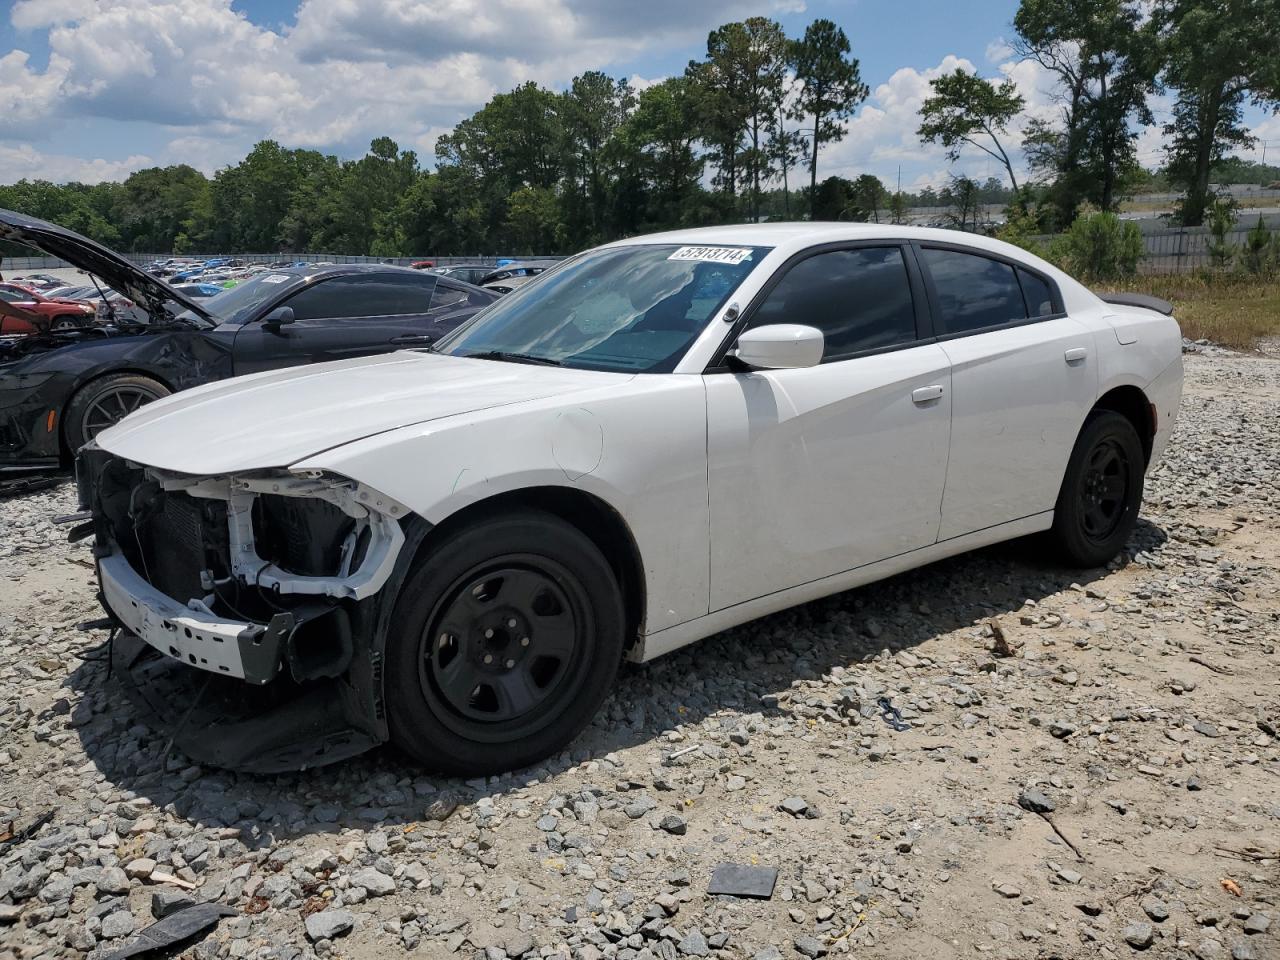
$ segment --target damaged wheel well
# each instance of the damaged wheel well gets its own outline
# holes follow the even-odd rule
[[[643,626],[645,595],[644,569],[639,550],[629,528],[618,512],[600,498],[580,490],[548,486],[526,488],[497,495],[467,506],[435,526],[424,539],[417,552],[421,555],[430,550],[433,544],[451,532],[487,516],[521,507],[545,511],[573,526],[590,538],[606,557],[622,590],[626,620],[626,633],[628,646],[636,641]]]

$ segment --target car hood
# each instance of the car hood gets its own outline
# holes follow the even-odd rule
[[[63,260],[92,275],[146,308],[155,322],[189,309],[210,322],[216,322],[205,309],[189,298],[109,249],[83,236],[50,223],[0,208],[0,239],[22,244]]]
[[[398,353],[305,366],[247,376],[198,387],[148,405],[97,436],[95,444],[108,452],[134,462],[187,474],[212,475],[285,466],[346,443],[398,428],[501,406],[564,395],[632,379],[632,375],[577,370],[404,351]]]

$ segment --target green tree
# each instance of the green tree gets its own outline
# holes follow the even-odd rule
[[[524,186],[513,192],[507,203],[508,214],[507,225],[510,241],[515,248],[510,252],[526,255],[551,251],[557,248],[557,233],[560,228],[557,199],[554,191],[544,187]]]
[[[1008,138],[1008,124],[1024,109],[1025,103],[1011,79],[998,83],[985,80],[960,68],[952,73],[940,76],[931,81],[932,95],[922,103],[918,135],[922,142],[939,144],[946,148],[948,159],[957,161],[964,145],[976,147],[1002,164],[1007,172],[1012,188],[1016,195],[1018,187],[1011,160],[1002,140]]]
[[[823,180],[816,188],[816,196],[811,199],[810,206],[814,220],[836,221],[853,219],[857,211],[853,183],[846,179],[838,176],[832,176]]]
[[[943,189],[939,198],[948,208],[947,219],[959,230],[975,229],[977,225],[979,200],[979,187],[976,182],[966,176],[953,176],[948,186]]]
[[[1062,226],[1074,219],[1076,208],[1086,200],[1105,210],[1116,210],[1124,181],[1136,167],[1135,146],[1139,126],[1153,122],[1147,103],[1158,67],[1153,30],[1136,0],[1022,0],[1014,19],[1019,52],[1053,74],[1059,83],[1060,126],[1037,122],[1030,125],[1024,145],[1031,166],[1052,176],[1050,201]]]
[[[802,39],[792,44],[790,53],[792,65],[801,88],[795,104],[796,117],[811,116],[813,123],[810,139],[811,151],[809,164],[811,201],[815,203],[818,195],[816,188],[818,155],[822,144],[841,141],[845,134],[844,122],[868,96],[869,88],[862,82],[859,61],[850,55],[851,47],[845,32],[829,19],[817,19],[808,26]],[[811,218],[818,218],[815,210],[811,205]]]
[[[888,194],[879,178],[870,174],[862,174],[855,179],[852,186],[852,197],[860,212],[858,220],[880,222],[879,211],[888,198]]]
[[[701,190],[699,184],[704,164],[695,147],[700,131],[689,119],[695,115],[698,92],[688,75],[669,78],[639,93],[636,110],[628,119],[624,136],[642,158],[641,174],[649,194],[649,220],[664,225],[679,225],[688,210],[688,201]]]
[[[1176,97],[1171,120],[1164,130],[1170,138],[1166,168],[1171,181],[1186,191],[1179,212],[1184,225],[1201,225],[1210,199],[1210,171],[1232,149],[1253,142],[1242,122],[1242,107],[1247,100],[1275,109],[1280,103],[1280,0],[1159,0],[1153,17],[1163,43],[1165,65],[1163,81]]]
[[[721,176],[736,179],[746,190],[751,219],[759,219],[762,181],[770,177],[771,159],[767,145],[769,130],[774,125],[775,107],[782,97],[781,88],[786,78],[788,42],[779,23],[764,17],[751,17],[744,21],[725,24],[708,36],[706,64],[692,65],[692,75],[704,90],[702,119],[709,140],[720,154]]]
[[[635,95],[625,80],[615,80],[597,71],[591,71],[573,79],[570,90],[566,93],[563,111],[568,157],[581,182],[589,218],[591,240],[598,240],[608,233],[605,223],[607,201],[606,182],[616,181],[618,163],[622,161],[616,136],[635,104]]]

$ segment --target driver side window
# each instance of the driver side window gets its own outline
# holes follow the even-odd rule
[[[831,250],[813,255],[791,267],[751,317],[748,328],[777,324],[797,324],[815,327],[824,333],[823,363],[868,351],[913,342],[917,337],[914,301],[903,252],[899,246]]]
[[[286,300],[284,305],[292,307],[297,321],[320,319],[344,319],[386,316],[425,315],[429,311],[436,278],[417,275],[355,274],[315,282]]]

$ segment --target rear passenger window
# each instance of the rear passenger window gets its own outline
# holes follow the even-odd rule
[[[466,291],[443,282],[437,282],[431,301],[431,309],[435,311],[453,308],[460,309],[465,305],[468,299],[468,295]]]
[[[837,359],[854,353],[911,342],[916,339],[915,314],[909,278],[900,247],[883,247],[828,251],[808,258],[792,267],[759,307],[749,323],[753,327],[782,323],[809,325],[822,330],[825,338],[823,361]]]
[[[982,256],[935,248],[924,248],[921,252],[932,279],[938,302],[942,334],[957,334],[1026,319],[1027,313],[1018,279],[1011,265]]]
[[[1022,288],[1026,304],[1028,316],[1034,318],[1050,316],[1055,313],[1052,291],[1048,283],[1042,278],[1026,270],[1019,268],[1017,272]]]

